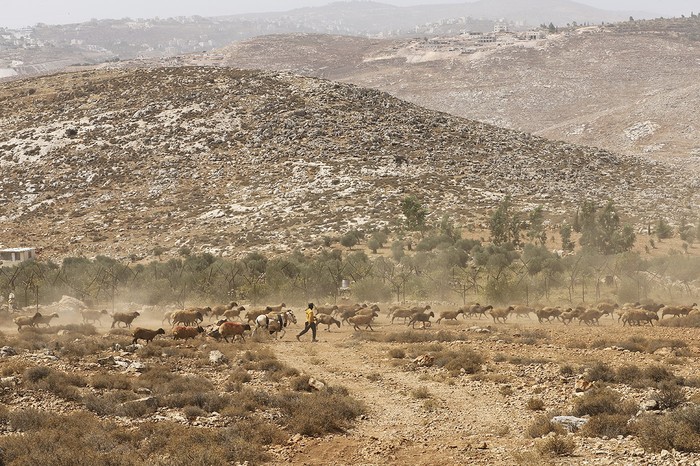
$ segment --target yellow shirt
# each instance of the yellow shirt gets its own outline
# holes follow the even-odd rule
[[[315,318],[313,310],[309,308],[307,308],[306,313],[306,321],[309,323],[313,323],[315,322]]]

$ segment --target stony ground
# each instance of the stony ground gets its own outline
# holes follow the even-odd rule
[[[445,214],[461,225],[476,231],[507,195],[519,212],[542,206],[553,227],[571,217],[584,199],[613,200],[620,214],[641,230],[664,215],[674,226],[681,218],[694,219],[700,175],[689,172],[679,178],[677,167],[637,157],[614,154],[604,150],[553,141],[421,108],[377,91],[334,82],[279,73],[204,67],[178,67],[78,72],[0,84],[0,166],[7,175],[0,182],[0,231],[3,247],[32,246],[42,249],[41,259],[103,255],[126,260],[151,258],[154,246],[163,246],[171,257],[182,247],[219,256],[241,256],[253,250],[276,256],[296,249],[317,252],[327,237],[338,237],[354,229],[373,230],[402,223],[401,202],[406,196],[413,195],[429,212],[426,222],[435,226]]]
[[[291,327],[280,340],[266,343],[284,363],[332,386],[345,386],[352,396],[364,401],[369,409],[347,433],[317,438],[294,436],[286,446],[272,447],[273,464],[324,465],[363,464],[406,464],[429,465],[463,464],[504,465],[523,463],[522,455],[534,450],[536,441],[525,437],[525,431],[539,413],[528,409],[528,401],[534,397],[543,401],[545,411],[567,414],[577,396],[574,386],[578,373],[596,360],[613,366],[663,364],[679,375],[693,378],[700,353],[697,330],[660,327],[624,328],[612,319],[605,318],[599,328],[580,325],[540,324],[534,319],[512,319],[506,324],[495,324],[489,320],[472,318],[449,324],[434,324],[427,330],[409,330],[414,334],[437,336],[438,331],[447,330],[466,336],[464,341],[445,343],[430,342],[418,343],[385,342],[389,335],[405,334],[408,328],[398,321],[392,325],[387,317],[381,315],[372,331],[355,331],[346,325],[329,331],[319,328],[319,343],[311,343],[309,332],[300,343],[293,336],[302,326]],[[644,453],[633,437],[605,439],[576,437],[575,456],[551,460],[553,464],[628,465],[649,464],[660,465],[699,464],[700,456],[674,452]],[[412,360],[442,349],[469,348],[485,357],[479,373],[450,376],[444,369],[415,365]],[[682,352],[662,347],[652,354],[625,351],[615,345],[632,337],[660,340],[683,340],[689,345]],[[44,349],[13,356],[60,367],[65,371],[91,370],[91,364],[58,360],[49,356]],[[8,405],[27,406],[38,403],[59,413],[75,408],[70,403],[53,398],[37,399],[27,393],[7,398]],[[635,389],[622,385],[612,385],[626,399],[640,403],[654,394],[652,389]],[[214,378],[225,378],[225,371],[203,366],[198,368],[195,361],[188,370]],[[211,344],[202,339],[191,345],[196,352],[205,355],[211,350]],[[218,425],[220,419],[203,417],[195,421],[194,425]],[[126,345],[127,336],[112,335],[104,337]],[[574,375],[563,375],[562,366],[574,367]],[[139,324],[159,325],[157,318]],[[4,327],[3,332],[9,336],[17,330]],[[688,396],[693,396],[698,389],[686,388]],[[7,364],[12,358],[0,358],[0,365]],[[231,343],[244,349],[251,343]],[[397,359],[397,350],[402,350],[406,356]],[[608,343],[592,345],[595,341]]]
[[[623,24],[607,27],[581,27],[571,31],[548,35],[546,39],[467,48],[458,34],[395,40],[384,40],[308,34],[263,36],[236,43],[202,57],[187,57],[192,64],[200,60],[246,68],[287,70],[381,90],[421,106],[554,139],[662,160],[674,160],[688,170],[695,169],[700,148],[696,98],[698,87],[696,76],[700,49],[697,44],[700,20],[687,19]]]

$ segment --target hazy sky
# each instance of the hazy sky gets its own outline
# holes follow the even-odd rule
[[[32,25],[41,22],[49,24],[58,24],[84,22],[94,18],[100,19],[129,17],[134,18],[143,18],[199,15],[204,16],[215,16],[270,11],[284,11],[295,8],[329,4],[331,0],[125,0],[107,2],[99,0],[0,0],[0,27],[18,27]],[[700,12],[700,2],[693,0],[581,0],[577,2],[609,10],[624,10],[647,11],[666,16],[689,15],[691,11]],[[375,0],[379,2],[400,6],[423,4],[469,3],[475,0]]]

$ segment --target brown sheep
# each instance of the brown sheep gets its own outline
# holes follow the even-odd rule
[[[579,317],[581,313],[577,310],[573,310],[569,311],[566,311],[561,313],[559,317],[562,322],[566,325],[570,324],[574,318],[575,318]]]
[[[172,313],[171,317],[173,326],[180,324],[187,326],[195,326],[203,321],[203,315],[201,311],[192,309],[185,310],[179,310]]]
[[[249,311],[245,314],[246,322],[253,322],[261,315],[266,314],[268,313],[267,309],[264,309],[260,310],[253,310]]]
[[[438,325],[443,319],[446,320],[457,320],[457,316],[460,314],[464,314],[465,311],[464,308],[461,308],[455,311],[444,311],[440,313],[440,317],[435,321]]]
[[[582,322],[588,325],[592,325],[594,324],[599,325],[599,319],[604,315],[603,312],[597,309],[589,309],[582,312],[578,317],[580,326]]]
[[[286,304],[284,302],[279,305],[275,306],[267,306],[265,309],[265,313],[275,312],[276,313],[281,313],[284,308],[286,308]]]
[[[598,310],[602,312],[603,315],[610,315],[612,319],[613,317],[614,319],[614,314],[615,310],[619,308],[619,305],[616,303],[601,302],[596,305]]]
[[[238,306],[238,307],[226,310],[223,314],[223,317],[230,320],[230,319],[237,318],[242,321],[240,314],[242,314],[240,313],[246,310],[244,306]]]
[[[315,312],[319,313],[320,314],[325,314],[333,317],[338,309],[338,305],[333,305],[331,306],[317,306],[314,308]]]
[[[374,313],[379,314],[379,307],[376,305],[371,305],[373,306],[360,308],[356,313],[355,315],[370,315]]]
[[[359,308],[348,308],[340,310],[337,315],[340,319],[342,323],[343,322],[349,323],[348,320],[351,317],[355,316],[361,308],[357,307]]]
[[[13,321],[18,327],[18,330],[21,330],[23,326],[35,327],[37,317],[38,318],[42,318],[41,314],[38,312],[31,316],[19,316],[14,318]]]
[[[57,318],[60,316],[56,313],[53,313],[49,315],[41,315],[37,313],[34,320],[36,327],[40,324],[45,324],[47,327],[50,326],[50,322],[53,318]]]
[[[408,325],[412,325],[412,328],[415,328],[415,322],[421,322],[423,329],[430,326],[430,318],[435,316],[431,310],[427,315],[423,312],[418,312],[412,315]]]
[[[214,317],[218,318],[222,316],[227,311],[233,309],[238,306],[237,302],[233,301],[226,305],[218,305],[211,308],[211,312],[209,314],[210,319]]]
[[[361,325],[364,325],[366,330],[368,328],[373,331],[371,324],[373,320],[377,315],[376,313],[369,315],[363,315],[353,316],[347,319],[350,324],[352,324],[354,329],[359,331]]]
[[[138,327],[133,330],[133,337],[132,344],[137,344],[139,339],[145,340],[147,344],[154,339],[157,335],[162,334],[164,335],[165,333],[164,329],[160,328],[156,330],[152,330]]]
[[[318,324],[323,324],[328,326],[326,330],[330,332],[331,325],[335,324],[339,329],[341,325],[341,322],[330,315],[322,313],[318,313],[320,314],[316,314],[316,319]]]
[[[491,309],[489,312],[495,324],[499,322],[505,323],[508,317],[513,310],[513,306],[509,306],[506,308]]]
[[[394,310],[391,317],[391,324],[393,324],[395,318],[402,318],[404,319],[404,323],[406,323],[408,319],[409,319],[417,312],[412,309],[406,308],[400,308]]]
[[[98,322],[101,326],[101,317],[104,315],[108,315],[108,311],[104,309],[99,311],[93,310],[81,310],[82,319],[85,324]]]
[[[184,339],[185,341],[190,338],[194,339],[197,335],[203,332],[205,330],[200,326],[195,327],[187,326],[175,326],[172,331],[174,340],[180,339]]]
[[[336,310],[330,315],[336,316],[341,315],[344,313],[350,313],[351,316],[356,314],[355,313],[363,307],[359,304],[342,304],[336,306]],[[343,320],[345,319],[341,319],[341,321]]]
[[[486,315],[487,312],[494,308],[491,305],[483,306],[478,303],[469,306],[467,313],[469,317],[473,317],[474,315],[478,315],[480,320],[481,317]]]
[[[647,322],[653,327],[653,320],[659,321],[658,314],[654,312],[641,309],[630,309],[621,314],[621,320],[624,327],[626,324],[633,325],[641,325],[642,322]]]
[[[664,304],[648,303],[650,304],[646,304],[639,306],[643,309],[656,313],[665,306]]]
[[[561,309],[556,308],[552,307],[546,307],[541,309],[537,309],[535,312],[539,322],[542,323],[545,321],[551,323],[551,319],[555,319],[559,317],[562,313]]]
[[[125,313],[119,312],[115,313],[111,316],[113,320],[111,328],[114,328],[115,324],[121,323],[125,323],[125,328],[129,328],[134,319],[141,315],[138,311],[129,312]],[[116,326],[119,327],[119,325]]]
[[[220,337],[225,339],[226,342],[229,342],[228,337],[232,337],[232,341],[235,341],[236,336],[240,336],[241,340],[245,343],[244,332],[247,331],[251,331],[251,325],[237,322],[221,322],[217,330]]]
[[[535,312],[534,308],[522,305],[514,305],[516,306],[511,306],[513,307],[512,314],[513,314],[517,317],[525,317],[530,318],[529,314]]]
[[[687,316],[692,309],[697,305],[694,303],[690,306],[664,306],[661,310],[661,316],[662,320],[666,315],[671,315],[675,317]]]

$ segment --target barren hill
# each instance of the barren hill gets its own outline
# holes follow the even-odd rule
[[[435,219],[446,213],[464,225],[483,221],[483,215],[509,193],[520,209],[542,204],[554,220],[569,214],[584,198],[613,199],[620,209],[644,224],[663,215],[671,219],[690,215],[698,203],[698,178],[682,176],[666,165],[596,149],[557,142],[424,109],[381,92],[323,80],[273,72],[185,67],[79,72],[0,84],[0,168],[0,235],[4,246],[31,245],[44,248],[45,257],[104,254],[119,257],[149,255],[155,245],[233,255],[255,249],[267,252],[284,252],[296,247],[312,248],[322,244],[322,236],[343,233],[355,227],[377,227],[400,218],[400,201],[409,194],[417,196]]]
[[[307,35],[268,36],[234,44],[218,52],[224,63],[239,67],[285,70],[371,87],[425,107],[555,139],[659,159],[678,159],[691,169],[697,168],[697,158],[700,154],[700,118],[696,111],[700,89],[697,77],[700,60],[700,21],[696,17],[672,20],[637,21],[606,27],[587,27],[534,40],[522,40],[503,35],[497,43],[475,46],[467,44],[463,36],[431,37],[409,40],[374,40],[335,36]]]

